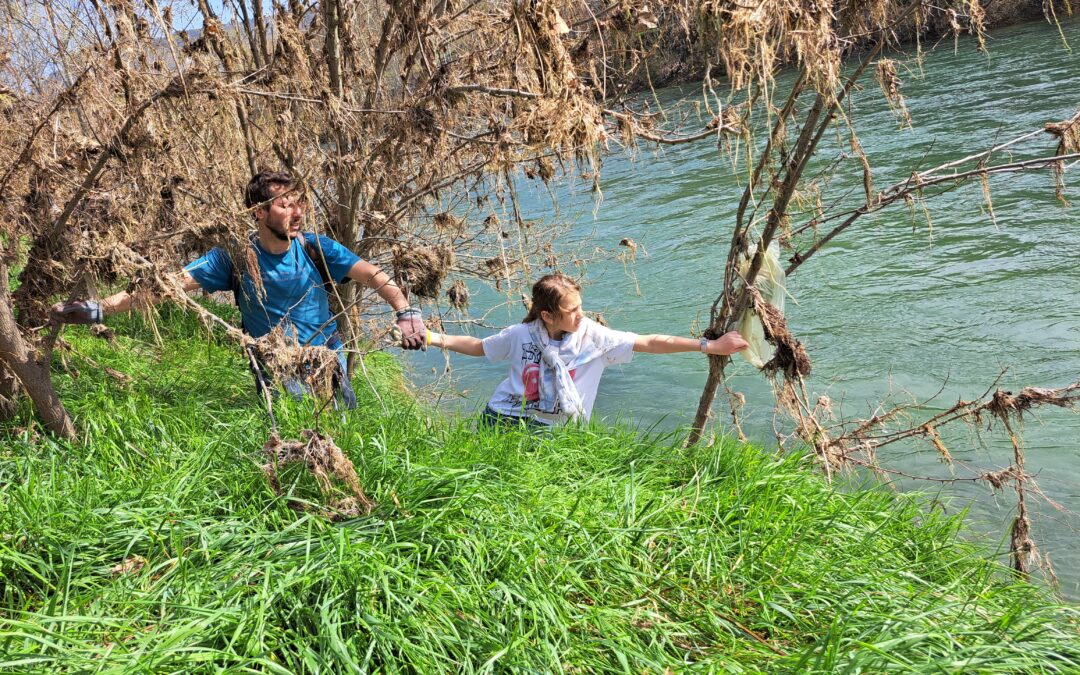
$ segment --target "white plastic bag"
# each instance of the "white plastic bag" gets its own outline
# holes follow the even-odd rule
[[[784,308],[786,275],[779,259],[779,246],[774,240],[767,249],[755,282],[755,286],[763,300],[774,306],[783,314]],[[750,363],[760,370],[775,354],[775,347],[765,340],[764,326],[751,305],[744,312],[736,324],[736,329],[749,344],[748,348],[739,353]],[[744,280],[747,276],[751,262],[756,253],[756,244],[750,246],[745,257],[740,261],[738,273]]]

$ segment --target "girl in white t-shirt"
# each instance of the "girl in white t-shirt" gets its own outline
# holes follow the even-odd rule
[[[729,355],[749,346],[737,332],[732,331],[714,340],[658,335],[642,335],[609,329],[586,317],[582,311],[581,286],[565,274],[549,274],[533,284],[531,308],[522,322],[484,339],[428,332],[429,344],[472,356],[486,356],[491,362],[510,361],[510,374],[496,387],[483,416],[488,423],[515,422],[545,426],[573,419],[587,420],[591,414],[600,378],[606,366],[630,362],[635,351],[661,354],[698,351],[716,355]]]

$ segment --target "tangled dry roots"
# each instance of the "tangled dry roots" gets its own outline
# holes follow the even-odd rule
[[[366,495],[360,484],[353,464],[328,436],[324,436],[312,430],[302,430],[302,441],[282,441],[276,434],[272,434],[262,449],[270,461],[262,466],[275,493],[280,494],[280,486],[277,479],[278,468],[289,463],[302,463],[314,475],[323,497],[329,499],[330,511],[324,511],[323,515],[333,520],[338,520],[370,514],[377,504]],[[340,496],[340,490],[335,488],[331,477],[337,478],[351,495]]]
[[[811,371],[811,362],[802,344],[789,331],[782,313],[775,307],[763,299],[755,288],[751,293],[755,312],[761,320],[766,339],[776,346],[776,353],[762,368],[767,375],[782,371],[789,380],[807,376]]]
[[[287,337],[280,324],[269,333],[255,340],[251,341],[250,345],[261,364],[275,381],[280,382],[294,380],[304,383],[317,397],[326,400],[333,396],[333,382],[340,365],[336,351],[320,346],[302,346],[294,339]]]
[[[395,250],[393,262],[395,281],[398,285],[417,296],[434,299],[438,297],[442,285],[453,262],[453,250],[446,246],[434,246],[432,247],[418,247],[410,249],[400,248]]]

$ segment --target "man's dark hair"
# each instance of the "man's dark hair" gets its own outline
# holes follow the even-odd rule
[[[252,176],[245,190],[245,206],[250,209],[268,203],[274,196],[271,191],[271,185],[282,185],[288,190],[295,188],[296,182],[291,173],[284,171],[261,171]]]

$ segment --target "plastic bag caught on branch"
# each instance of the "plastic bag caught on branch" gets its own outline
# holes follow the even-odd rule
[[[784,309],[786,276],[779,259],[779,245],[774,241],[766,250],[754,285],[763,300],[776,308],[782,316]],[[739,353],[756,368],[760,369],[775,356],[776,347],[768,342],[762,322],[751,303],[739,318],[735,328],[750,346]],[[746,278],[757,248],[756,244],[750,246],[746,254],[739,263],[738,273],[742,279]]]

